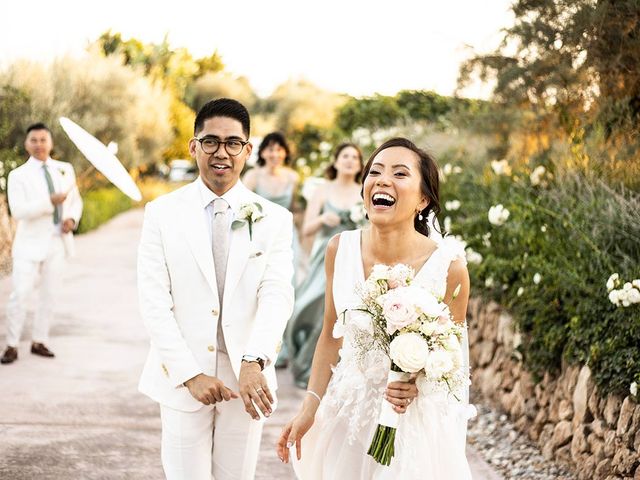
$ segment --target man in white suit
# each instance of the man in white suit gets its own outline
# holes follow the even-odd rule
[[[150,350],[139,384],[140,391],[159,403],[162,423],[162,462],[166,477],[171,480],[250,479],[254,477],[264,417],[268,417],[275,407],[276,379],[274,365],[279,349],[279,343],[293,307],[292,215],[287,210],[263,199],[243,186],[238,178],[253,147],[249,142],[250,121],[246,107],[233,99],[219,99],[207,103],[198,113],[189,149],[198,166],[200,176],[195,182],[147,204],[138,258],[138,284],[141,313],[151,338]]]
[[[39,299],[33,323],[31,353],[45,357],[54,357],[53,352],[47,348],[49,332],[56,292],[60,287],[60,279],[65,257],[73,254],[73,231],[77,227],[82,211],[82,201],[76,185],[74,170],[71,164],[54,160],[49,157],[53,147],[51,132],[43,123],[28,126],[25,147],[30,156],[27,162],[9,173],[7,190],[9,207],[12,215],[17,221],[17,228],[12,247],[13,269],[12,275],[13,287],[7,306],[7,347],[0,361],[3,365],[13,363],[18,357],[18,346],[25,319],[29,297],[40,276]]]

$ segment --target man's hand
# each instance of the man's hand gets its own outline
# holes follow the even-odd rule
[[[66,234],[74,230],[75,226],[75,220],[70,218],[64,220],[62,226],[62,232]]]
[[[67,197],[67,193],[54,193],[49,196],[53,205],[57,205],[61,204],[65,201]]]
[[[205,405],[215,404],[217,402],[228,401],[233,398],[238,398],[238,395],[230,389],[225,386],[222,381],[217,378],[203,374],[200,374],[186,381],[184,385],[189,389],[189,391],[194,398]]]
[[[255,362],[248,362],[242,361],[239,377],[239,387],[240,395],[244,403],[246,412],[255,420],[259,420],[259,415],[255,408],[257,406],[265,417],[269,417],[272,412],[271,406],[274,400],[268,386],[259,364]]]

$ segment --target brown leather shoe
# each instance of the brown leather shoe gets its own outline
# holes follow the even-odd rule
[[[40,343],[33,343],[31,347],[31,353],[45,357],[49,357],[50,358],[55,357],[54,353],[47,348],[44,344]]]
[[[5,364],[9,364],[14,362],[18,357],[18,352],[16,348],[12,347],[7,347],[1,359],[0,358],[0,363]]]

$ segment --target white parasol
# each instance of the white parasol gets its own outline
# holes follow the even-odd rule
[[[137,186],[127,171],[115,155],[117,148],[114,144],[110,144],[108,148],[101,142],[81,127],[66,117],[60,117],[59,122],[69,137],[90,163],[120,190],[129,197],[135,201],[140,201],[142,197],[141,193]]]

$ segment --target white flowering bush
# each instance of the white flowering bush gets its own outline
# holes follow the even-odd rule
[[[522,338],[518,349],[528,369],[536,375],[558,371],[563,361],[589,363],[596,382],[603,392],[629,395],[631,382],[639,383],[640,359],[640,317],[638,313],[640,298],[640,199],[637,193],[616,191],[598,181],[557,173],[549,163],[537,162],[530,166],[495,160],[486,164],[483,171],[465,167],[459,175],[450,175],[441,187],[444,210],[441,220],[447,217],[450,233],[465,237],[469,272],[474,293],[494,300],[508,308],[518,323]],[[461,209],[448,210],[446,202],[460,201]],[[448,164],[457,164],[456,155],[447,157]]]

